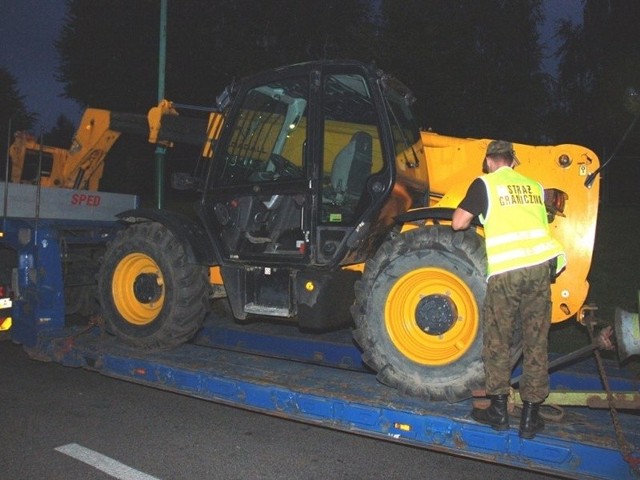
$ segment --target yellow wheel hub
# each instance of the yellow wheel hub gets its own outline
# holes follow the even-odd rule
[[[112,282],[112,294],[114,303],[117,310],[127,322],[136,325],[146,325],[154,321],[163,307],[164,301],[164,279],[160,268],[152,258],[142,253],[131,253],[121,260],[114,272]]]
[[[473,344],[479,328],[479,310],[473,292],[458,276],[446,270],[438,268],[427,267],[413,270],[400,277],[391,288],[385,304],[385,326],[394,345],[403,355],[419,364],[435,366],[451,363],[461,357]]]

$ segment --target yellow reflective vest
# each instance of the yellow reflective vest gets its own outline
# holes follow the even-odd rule
[[[544,191],[540,184],[520,174],[507,166],[481,177],[487,187],[488,204],[486,217],[481,214],[480,219],[484,226],[488,266],[488,278],[493,275],[529,266],[537,265],[554,258],[558,258],[556,271],[560,272],[566,265],[566,256],[560,243],[551,237],[544,202]]]

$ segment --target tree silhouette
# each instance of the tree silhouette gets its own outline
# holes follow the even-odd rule
[[[0,163],[2,170],[2,178],[4,178],[4,164],[6,160],[7,145],[7,141],[13,141],[9,137],[10,134],[18,130],[27,130],[33,127],[37,119],[37,114],[32,112],[28,112],[24,102],[25,96],[21,95],[17,87],[17,81],[13,75],[4,67],[0,67],[0,151],[3,152]]]
[[[584,6],[584,22],[575,26],[565,21],[558,30],[563,43],[559,51],[559,78],[557,88],[557,110],[551,119],[559,140],[590,146],[604,162],[615,149],[634,116],[625,109],[625,93],[629,87],[640,88],[640,37],[637,32],[640,24],[640,3],[632,0],[610,0],[606,2],[595,0],[586,0]],[[640,179],[640,124],[638,124],[617,151],[619,159],[609,165],[603,173],[605,197],[610,203],[640,203],[640,194],[636,186]]]
[[[46,145],[67,149],[70,147],[74,135],[76,131],[76,127],[71,119],[70,119],[64,115],[59,115],[55,124],[49,131],[44,134],[44,138],[43,140]]]
[[[269,2],[213,0],[190,0],[189,2],[169,1],[167,17],[166,96],[182,104],[213,105],[218,94],[233,80],[258,71],[291,63],[322,58],[357,57],[371,45],[369,2],[328,0],[323,2],[308,0],[273,0]],[[106,0],[99,2],[67,0],[67,13],[62,33],[56,45],[62,60],[58,73],[59,80],[63,82],[65,95],[85,105],[123,111],[144,112],[157,101],[159,3],[150,1]]]
[[[158,2],[143,1],[109,0],[94,2],[67,0],[65,22],[56,46],[61,58],[57,77],[64,85],[64,96],[78,101],[81,105],[125,111],[144,112],[156,102],[158,35]]]
[[[584,22],[576,26],[564,21],[559,30],[561,40],[558,91],[561,120],[557,122],[558,130],[564,138],[569,138],[591,145],[594,149],[611,150],[630,121],[630,114],[624,109],[624,95],[628,87],[640,88],[640,36],[636,33],[640,22],[640,3],[628,0],[612,0],[605,2],[594,0],[586,0],[584,8]]]
[[[379,39],[384,65],[406,79],[418,97],[419,109],[425,126],[440,132],[462,136],[488,136],[524,141],[539,141],[544,133],[544,116],[548,108],[547,101],[548,80],[541,70],[542,51],[536,27],[542,18],[539,0],[508,2],[497,0],[437,0],[426,2],[415,0],[404,1],[401,9],[395,0],[383,0],[381,4],[381,32]]]

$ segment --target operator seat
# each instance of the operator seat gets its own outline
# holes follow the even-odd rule
[[[331,186],[335,195],[334,203],[340,205],[349,200],[356,203],[364,189],[366,181],[372,170],[372,136],[364,131],[359,131],[354,134],[349,142],[337,155],[332,166],[331,175]]]

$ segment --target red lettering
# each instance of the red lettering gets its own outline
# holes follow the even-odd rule
[[[73,194],[71,200],[71,205],[80,205],[93,206],[95,207],[100,205],[101,201],[101,196],[97,195],[77,194]]]

